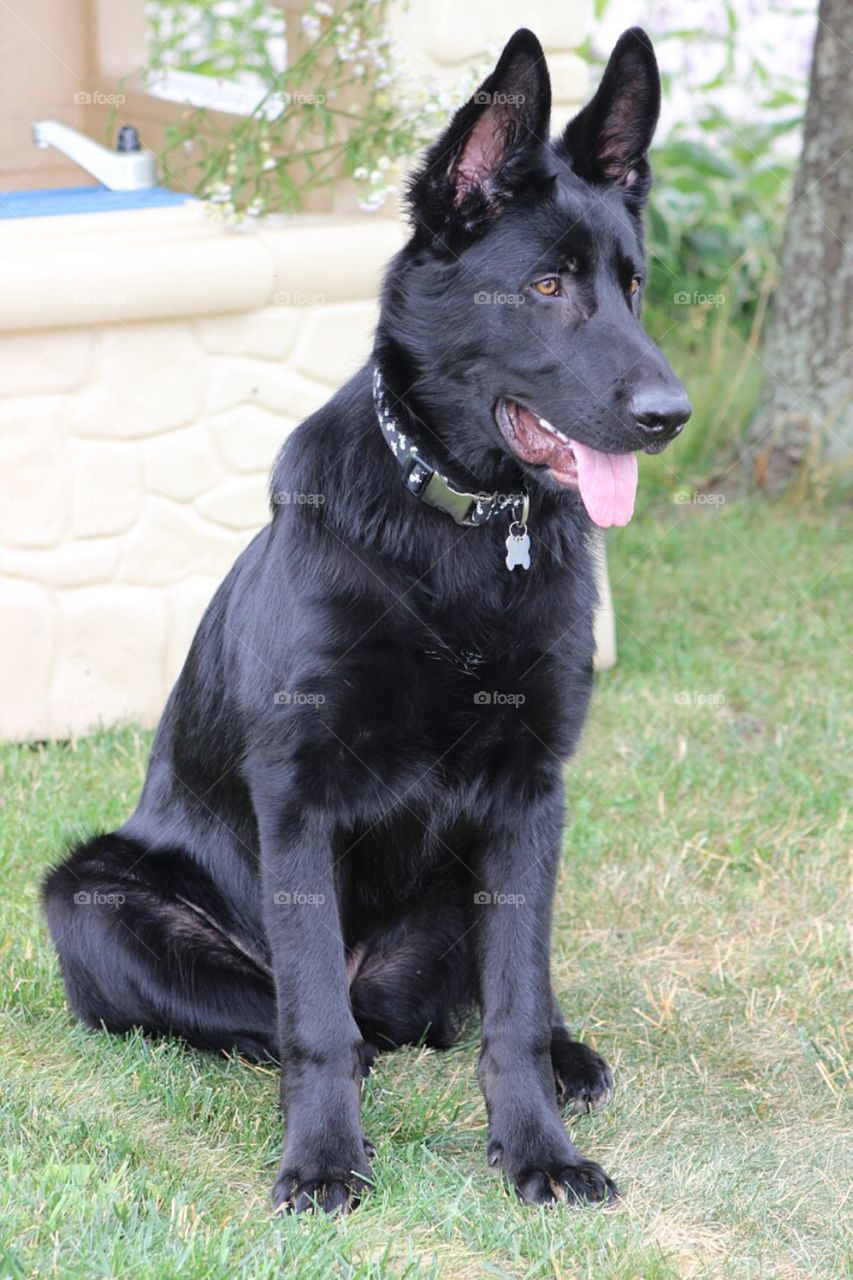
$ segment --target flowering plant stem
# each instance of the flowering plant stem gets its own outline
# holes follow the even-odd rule
[[[178,121],[168,128],[166,145],[160,157],[166,182],[187,186],[231,223],[266,213],[298,211],[309,193],[344,178],[352,178],[362,190],[359,206],[370,211],[381,207],[394,190],[399,169],[428,142],[455,102],[422,84],[413,95],[395,66],[395,53],[386,32],[383,0],[318,0],[301,15],[301,31],[287,31],[289,63],[283,71],[254,49],[252,60],[244,53],[248,46],[229,13],[228,38],[218,41],[219,62],[205,61],[205,74],[250,70],[263,94],[250,115],[235,119],[203,108],[184,108]],[[166,66],[193,70],[196,64],[172,34],[169,48],[155,42],[149,61],[150,71]],[[198,0],[183,0],[183,20]],[[458,90],[460,102],[470,89],[468,82]]]

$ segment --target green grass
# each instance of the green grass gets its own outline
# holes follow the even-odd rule
[[[132,729],[98,734],[74,745],[2,749],[2,1137],[6,1174],[0,1186],[0,1277],[329,1277],[580,1277],[597,1280],[850,1278],[851,1134],[847,927],[851,918],[844,684],[850,577],[841,515],[825,509],[811,513],[729,500],[717,508],[658,496],[610,544],[611,575],[619,621],[620,663],[601,677],[582,751],[567,773],[570,815],[555,916],[555,980],[569,1018],[615,1067],[618,1095],[606,1112],[572,1121],[574,1139],[617,1177],[625,1196],[617,1210],[539,1211],[516,1205],[486,1166],[484,1112],[475,1082],[475,1033],[448,1055],[412,1050],[384,1058],[365,1086],[366,1131],[377,1145],[375,1193],[347,1221],[271,1218],[267,1201],[281,1143],[274,1073],[162,1043],[115,1039],[83,1030],[70,1019],[36,902],[40,871],[70,835],[122,820],[136,800],[150,738]]]

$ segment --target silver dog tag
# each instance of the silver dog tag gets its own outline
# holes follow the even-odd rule
[[[520,565],[526,572],[530,567],[530,541],[526,525],[513,522],[510,527],[506,542],[506,568],[511,571]]]

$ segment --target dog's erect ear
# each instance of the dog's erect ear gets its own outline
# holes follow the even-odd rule
[[[550,81],[542,47],[531,32],[522,28],[511,37],[491,75],[457,112],[445,132],[429,150],[423,168],[413,177],[408,194],[416,231],[437,234],[454,225],[471,232],[483,221],[496,215],[532,168],[534,156],[541,153],[547,137],[551,103]]]
[[[650,187],[651,175],[646,155],[653,136],[660,108],[660,79],[651,40],[641,28],[633,28],[623,33],[614,48],[597,91],[593,98],[568,125],[558,145],[558,151],[566,155],[578,176],[593,184],[621,186],[634,207],[641,208]]]

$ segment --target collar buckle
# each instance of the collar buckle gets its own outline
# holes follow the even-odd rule
[[[482,493],[477,494],[458,490],[416,452],[409,454],[403,466],[403,478],[406,488],[427,505],[446,513],[459,525],[473,527],[486,522],[491,514],[494,503],[493,495]]]
[[[456,489],[443,477],[435,471],[420,496],[425,503],[450,515],[457,524],[464,526],[475,526],[486,521],[491,510],[492,500],[489,495],[467,493]]]
[[[373,396],[380,428],[387,444],[401,469],[404,486],[415,496],[426,504],[447,514],[459,525],[469,527],[483,526],[493,515],[510,507],[521,507],[522,522],[526,524],[529,507],[529,498],[526,492],[507,495],[486,492],[472,493],[457,489],[433,465],[426,461],[410,432],[404,432],[389,405],[379,367],[375,364],[373,375]]]

